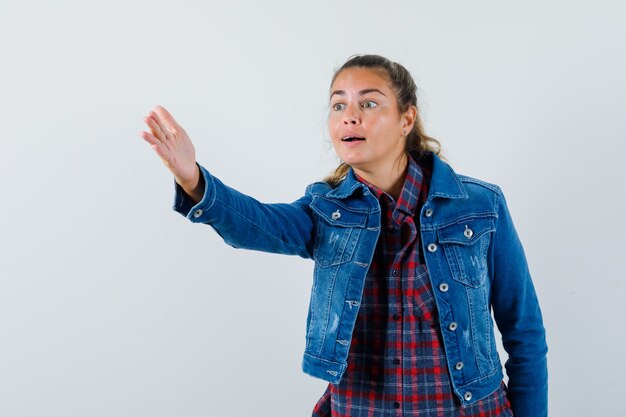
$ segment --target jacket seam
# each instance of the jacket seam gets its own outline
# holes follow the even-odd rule
[[[460,174],[456,174],[460,178],[461,182],[468,183],[472,183],[481,186],[490,190],[494,192],[494,193],[498,193],[499,191],[499,187],[495,184],[490,183],[479,179],[467,176]]]

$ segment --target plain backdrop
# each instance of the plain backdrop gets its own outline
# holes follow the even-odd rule
[[[435,2],[431,1],[194,1],[0,1],[0,416],[308,416],[327,384],[300,371],[313,264],[311,260],[230,248],[208,225],[194,225],[172,210],[174,181],[150,146],[139,137],[144,117],[156,104],[164,105],[185,128],[196,145],[198,161],[227,184],[264,202],[290,202],[302,196],[306,185],[322,178],[338,163],[326,130],[328,90],[333,71],[353,54],[378,53],[404,64],[414,76],[427,132],[442,141],[444,153],[456,171],[501,185],[526,252],[543,311],[549,346],[551,416],[625,416],[626,365],[624,359],[626,313],[624,163],[626,75],[626,6],[620,1]]]

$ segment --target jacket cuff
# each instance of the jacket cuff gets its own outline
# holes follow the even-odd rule
[[[200,169],[200,173],[204,179],[204,190],[202,199],[195,205],[190,197],[176,181],[174,183],[175,191],[173,209],[194,223],[205,223],[208,219],[208,212],[213,205],[216,197],[214,182],[214,177],[200,164],[196,163]]]

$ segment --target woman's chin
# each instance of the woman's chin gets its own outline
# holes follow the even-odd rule
[[[360,161],[359,158],[343,157],[341,157],[341,160],[348,165],[352,166],[357,165],[359,165]]]
[[[355,158],[351,158],[353,159],[343,160],[343,162],[350,166],[354,169],[362,170],[366,170],[368,163],[365,161],[361,159]]]
[[[362,165],[367,162],[367,158],[360,154],[352,152],[344,152],[341,154],[339,154],[339,156],[343,162],[351,166],[358,166]]]

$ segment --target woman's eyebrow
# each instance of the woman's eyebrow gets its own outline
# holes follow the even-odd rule
[[[386,95],[379,90],[380,89],[372,88],[368,88],[370,89],[365,89],[358,92],[359,97],[360,96],[373,92],[377,92],[384,96]],[[341,95],[346,95],[346,92],[343,90],[336,90],[335,91],[334,90],[329,98],[333,98],[331,97],[336,94]]]

